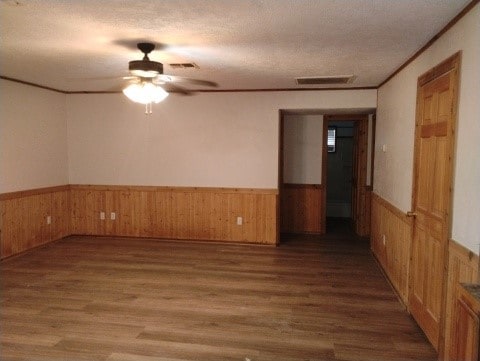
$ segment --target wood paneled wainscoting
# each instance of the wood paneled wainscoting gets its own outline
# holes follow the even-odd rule
[[[445,324],[445,340],[444,359],[449,361],[466,360],[465,355],[462,351],[462,346],[474,343],[478,343],[478,314],[476,324],[467,322],[457,322],[461,316],[463,311],[462,306],[464,304],[461,300],[461,283],[474,283],[478,282],[478,271],[479,261],[478,256],[453,240],[449,240],[449,244],[447,296]],[[477,328],[476,332],[471,328]],[[468,335],[468,337],[463,336]]]
[[[40,245],[72,235],[124,236],[240,242],[248,243],[277,244],[277,221],[278,191],[274,189],[256,189],[132,186],[65,185],[54,187],[0,194],[1,226],[1,258],[9,257]],[[106,216],[102,220],[101,211]]]
[[[64,237],[70,234],[70,189],[68,185],[52,187],[23,191],[0,194],[1,230],[0,245],[1,258],[7,257]]]
[[[406,214],[376,194],[372,192],[371,215],[371,247],[373,252],[389,279],[393,286],[404,303],[408,305],[408,276],[412,226],[412,222],[411,218],[406,217]]]
[[[183,187],[112,186],[71,185],[72,234],[85,235],[105,235],[223,241],[271,244],[277,244],[277,207],[278,191],[274,189],[195,188]],[[100,212],[105,212],[105,220],[100,219]],[[237,224],[238,217],[241,217],[241,224]],[[115,213],[114,220],[111,213]]]
[[[319,184],[299,184],[285,183],[282,185],[281,196],[281,232],[290,233],[309,233],[320,234],[325,233],[325,206],[324,208],[325,189],[323,185]]]
[[[372,251],[404,304],[408,307],[409,279],[409,266],[411,254],[412,232],[412,218],[407,217],[406,214],[373,192],[372,197],[371,232],[371,245]],[[475,330],[468,329],[476,327],[474,322],[458,322],[459,317],[462,317],[461,283],[473,283],[478,282],[478,256],[453,240],[449,240],[448,253],[448,280],[446,294],[446,306],[442,313],[442,318],[445,323],[444,332],[444,344],[439,346],[440,359],[450,361],[458,361],[462,346],[470,341],[474,343],[479,340],[466,340],[458,335],[475,335]]]

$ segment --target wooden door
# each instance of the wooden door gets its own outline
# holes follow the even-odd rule
[[[415,217],[413,232],[413,243],[411,248],[409,309],[430,341],[436,349],[442,344],[444,304],[445,297],[447,244],[450,230],[450,220],[453,152],[457,97],[458,71],[460,56],[456,54],[419,78],[417,92],[417,104],[413,190],[412,205],[413,212],[408,213]]]
[[[354,187],[356,188],[354,195],[355,199],[351,202],[355,207],[351,210],[355,213],[354,220],[354,228],[357,235],[364,237],[370,235],[370,214],[370,198],[366,196],[369,191],[367,184],[367,174],[368,130],[368,116],[367,116],[357,122],[355,134],[356,136],[355,154],[356,164],[354,171],[354,177],[356,180]]]

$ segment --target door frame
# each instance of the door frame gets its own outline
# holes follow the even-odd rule
[[[368,113],[347,113],[335,114],[329,113],[323,114],[323,132],[321,146],[322,157],[321,176],[321,185],[315,188],[320,191],[318,202],[320,203],[320,214],[319,218],[320,226],[320,234],[326,234],[326,204],[327,170],[327,147],[328,125],[328,121],[354,121],[357,127],[362,123],[362,137],[360,137],[363,143],[362,149],[358,151],[358,155],[361,172],[359,184],[363,184],[359,193],[361,196],[360,208],[363,219],[362,227],[359,225],[355,225],[355,231],[362,236],[368,236],[370,232],[370,207],[373,182],[374,159],[376,114],[374,109]],[[280,239],[282,227],[282,200],[285,195],[283,176],[284,164],[284,122],[285,110],[279,110],[278,147],[278,187],[276,223],[277,233],[277,244],[280,244]],[[371,131],[371,144],[370,185],[366,185],[367,176],[368,156],[368,145],[369,131]],[[368,127],[370,114],[372,117],[371,128]],[[312,111],[312,114],[322,114],[317,111]]]
[[[278,157],[278,186],[277,209],[277,245],[280,243],[282,231],[282,223],[283,219],[282,212],[282,203],[288,196],[288,191],[292,189],[297,189],[299,192],[298,186],[301,186],[300,191],[303,195],[303,198],[315,199],[315,203],[321,205],[317,208],[322,212],[324,211],[321,206],[323,198],[323,184],[307,184],[303,185],[284,183],[284,139],[285,117],[286,111],[281,109],[279,110]],[[306,231],[290,230],[284,233],[286,234],[311,234],[320,235],[325,233],[325,229],[324,224],[319,224],[319,227],[313,231]],[[313,110],[312,113],[306,113],[306,115],[324,115],[317,111]],[[323,218],[320,214],[320,217],[315,217],[320,222]],[[323,140],[320,146],[323,147]],[[318,149],[321,152],[323,148]]]
[[[415,122],[413,169],[411,207],[411,212],[406,214],[412,216],[411,238],[412,242],[410,249],[410,265],[413,261],[414,257],[414,249],[413,245],[415,234],[415,212],[417,204],[417,197],[418,159],[420,152],[418,141],[422,117],[419,104],[422,92],[421,91],[422,86],[444,75],[449,72],[455,72],[455,77],[452,87],[451,122],[450,126],[447,130],[449,133],[449,137],[446,177],[449,193],[447,197],[447,202],[446,209],[447,215],[445,237],[442,250],[444,264],[440,266],[443,271],[441,285],[442,289],[441,294],[441,305],[439,327],[438,345],[436,345],[439,353],[439,359],[444,359],[445,343],[445,338],[447,293],[448,259],[449,253],[448,248],[449,238],[451,238],[452,223],[453,195],[453,168],[455,156],[455,142],[456,144],[455,129],[457,124],[459,96],[458,92],[460,64],[461,60],[461,51],[459,51],[418,77],[417,85]],[[408,291],[408,306],[409,312],[411,307],[410,301],[412,296],[413,291],[414,272],[412,272],[413,268],[409,266]]]
[[[352,192],[352,207],[352,215],[353,227],[356,233],[361,236],[368,236],[370,232],[370,198],[373,182],[373,158],[371,164],[371,181],[368,187],[366,183],[367,179],[368,149],[368,126],[369,114],[325,114],[323,121],[323,136],[322,159],[322,184],[324,190],[322,194],[322,206],[323,210],[322,217],[322,224],[326,225],[327,190],[328,170],[328,149],[327,145],[328,131],[328,123],[331,121],[355,121],[355,129],[353,161],[355,165],[351,171],[357,173],[351,175],[355,177],[356,192]],[[374,116],[372,117],[372,138],[371,155],[373,156],[375,127]],[[327,229],[323,229],[324,234]]]

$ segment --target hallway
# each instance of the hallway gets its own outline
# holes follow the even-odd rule
[[[121,238],[71,237],[0,263],[3,282],[1,347],[3,360],[165,360],[395,360],[436,360],[436,354],[416,324],[403,308],[377,266],[365,240],[341,237],[289,236],[278,247],[209,243],[182,242]]]

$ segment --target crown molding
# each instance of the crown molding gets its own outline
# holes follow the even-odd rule
[[[434,36],[421,48],[412,56],[408,59],[398,68],[383,81],[379,84],[377,88],[380,88],[384,85],[394,77],[418,57],[435,43],[441,36],[451,28],[460,20],[474,8],[480,1],[480,0],[473,0],[459,13],[443,28]]]

